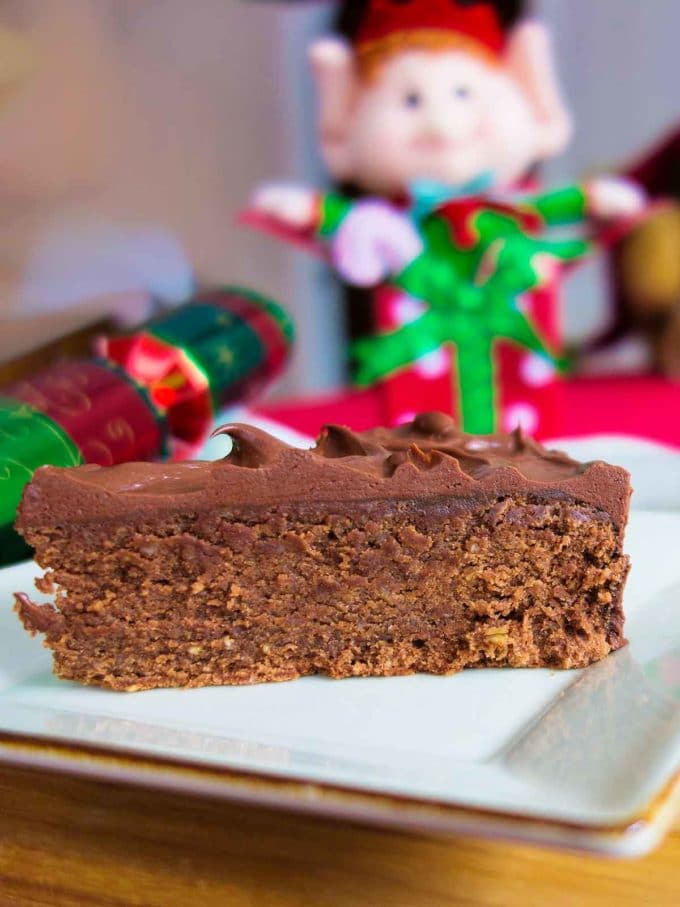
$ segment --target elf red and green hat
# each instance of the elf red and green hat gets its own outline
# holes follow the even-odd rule
[[[437,32],[455,36],[470,44],[475,45],[482,51],[496,57],[502,52],[505,40],[504,29],[493,3],[477,2],[464,2],[460,0],[370,0],[355,39],[356,48],[360,54],[386,40],[398,40],[400,36],[415,32]]]

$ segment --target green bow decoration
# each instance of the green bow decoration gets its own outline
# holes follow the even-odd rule
[[[474,434],[492,433],[496,428],[496,383],[494,345],[499,340],[508,340],[543,357],[559,370],[566,369],[567,361],[549,349],[518,304],[521,294],[538,287],[545,281],[540,272],[541,256],[560,261],[573,261],[587,254],[592,246],[583,239],[549,241],[530,235],[512,213],[485,209],[481,202],[466,224],[474,238],[472,246],[466,249],[452,240],[450,225],[439,211],[427,217],[420,226],[424,241],[424,252],[393,279],[393,284],[427,305],[427,311],[415,320],[390,333],[359,339],[352,344],[350,353],[355,362],[355,381],[360,386],[369,386],[413,364],[423,356],[448,345],[455,347],[457,358],[456,375],[463,429]]]

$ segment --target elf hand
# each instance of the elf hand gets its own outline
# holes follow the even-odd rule
[[[318,215],[318,196],[316,192],[304,187],[288,184],[267,184],[258,188],[251,199],[251,207],[261,213],[295,229],[310,229],[316,226]]]
[[[422,240],[411,220],[402,213],[384,202],[374,199],[357,203],[345,217],[334,237],[331,248],[331,257],[336,270],[346,282],[358,287],[369,287],[377,285],[389,276],[398,274],[424,251]]]
[[[614,177],[603,177],[590,182],[587,187],[588,208],[591,215],[603,219],[630,218],[636,216],[644,209],[646,202],[646,196],[642,188],[630,180]]]

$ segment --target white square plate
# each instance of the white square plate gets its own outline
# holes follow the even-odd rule
[[[680,732],[680,513],[635,511],[629,525],[627,545],[633,564],[625,599],[629,646],[587,670],[567,672],[540,670],[471,670],[449,677],[422,676],[334,681],[317,677],[281,684],[122,694],[78,686],[52,677],[50,653],[24,632],[11,609],[13,591],[30,591],[37,570],[31,562],[0,570],[0,759],[179,789],[403,827],[499,835],[614,854],[641,854],[655,845],[672,820],[679,790]]]

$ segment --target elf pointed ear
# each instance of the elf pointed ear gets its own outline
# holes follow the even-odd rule
[[[525,21],[516,26],[510,35],[505,53],[508,70],[520,84],[533,109],[537,128],[537,152],[540,159],[549,158],[562,152],[568,143],[572,130],[571,118],[563,102],[558,85],[550,37],[546,27],[535,21]]]
[[[309,56],[318,93],[318,125],[322,152],[327,165],[334,177],[340,180],[351,177],[351,164],[348,146],[352,115],[359,84],[353,50],[348,44],[340,39],[328,38],[316,42],[310,47]]]

